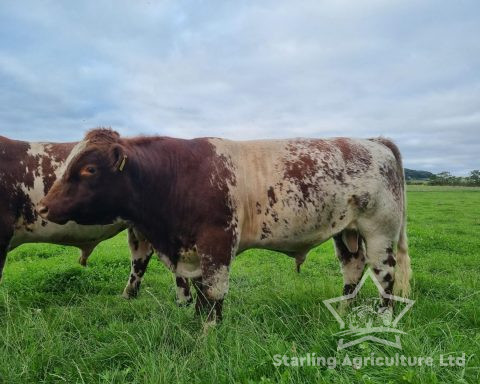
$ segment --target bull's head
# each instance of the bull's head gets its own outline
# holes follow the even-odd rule
[[[108,224],[113,222],[122,214],[121,210],[122,204],[127,204],[130,184],[124,173],[127,161],[127,149],[117,132],[109,129],[95,129],[86,134],[85,139],[74,148],[66,162],[64,173],[54,184],[48,193],[39,203],[38,211],[43,218],[64,225],[67,221],[72,220],[80,224]]]

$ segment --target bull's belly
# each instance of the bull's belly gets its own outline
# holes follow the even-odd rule
[[[126,228],[125,222],[118,222],[110,225],[102,226],[98,225],[90,226],[79,225],[73,222],[69,222],[64,225],[59,225],[39,219],[31,224],[26,224],[21,222],[17,223],[9,248],[11,250],[25,243],[49,243],[63,245],[79,246],[86,244],[98,242],[111,238]]]
[[[260,232],[260,238],[254,239],[248,239],[240,242],[240,250],[244,250],[250,248],[261,248],[286,252],[295,252],[310,249],[321,244],[331,238],[335,233],[335,232],[324,230],[311,230],[313,231],[308,231],[284,233],[277,233],[274,231],[266,238],[262,237],[263,232]]]
[[[255,226],[255,228],[250,228],[242,233],[239,246],[240,250],[244,250],[250,248],[263,248],[287,252],[293,252],[305,250],[321,244],[329,239],[334,235],[342,230],[345,225],[344,223],[338,223],[334,221],[320,221],[315,218],[309,220],[308,218],[304,219],[303,218],[293,222],[285,223],[279,222],[270,223],[263,221]]]

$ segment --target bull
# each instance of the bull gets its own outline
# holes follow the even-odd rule
[[[120,219],[130,222],[148,239],[164,263],[177,277],[192,280],[197,293],[196,312],[209,311],[208,321],[221,320],[223,301],[228,291],[230,266],[236,254],[250,248],[261,248],[279,251],[294,257],[300,265],[308,250],[333,237],[343,272],[345,294],[351,293],[359,282],[366,264],[372,268],[386,294],[390,294],[395,289],[406,295],[409,289],[410,263],[407,249],[405,183],[400,152],[393,142],[384,138],[366,139],[352,139],[348,138],[233,141],[216,138],[202,138],[187,140],[164,137],[146,137],[124,138],[111,129],[96,129],[87,133],[83,141],[78,144],[63,173],[40,203],[39,211],[44,218],[63,225],[70,220],[87,225],[108,225]],[[385,299],[384,306],[391,306],[391,300]],[[141,269],[146,268],[147,259]]]

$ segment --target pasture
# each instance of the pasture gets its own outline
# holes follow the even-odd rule
[[[226,300],[223,323],[207,333],[202,332],[202,324],[194,315],[193,307],[178,308],[175,303],[175,289],[172,276],[158,260],[152,260],[137,299],[127,301],[120,296],[129,273],[129,255],[125,232],[100,245],[92,255],[86,269],[77,264],[78,251],[74,248],[40,244],[25,245],[10,253],[0,288],[0,383],[212,383],[216,382],[267,383],[284,382],[319,383],[479,383],[480,377],[480,189],[408,186],[408,234],[413,273],[412,297],[417,302],[401,321],[403,351],[368,341],[337,353],[338,324],[321,301],[341,295],[342,276],[330,241],[310,252],[300,274],[295,273],[294,260],[275,252],[252,250],[239,255],[233,265],[230,290]],[[435,359],[433,367],[365,367],[358,369],[350,366],[324,367],[274,367],[273,354],[302,356],[314,352],[319,356],[368,356],[372,354],[389,356],[399,352],[406,356],[431,356]],[[461,355],[466,354],[466,367],[441,367],[437,358],[442,354]]]

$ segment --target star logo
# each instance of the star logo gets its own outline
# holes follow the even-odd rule
[[[325,305],[339,323],[341,331],[335,334],[341,336],[338,342],[337,350],[341,350],[366,341],[370,341],[397,348],[402,350],[402,345],[400,339],[400,335],[406,333],[397,328],[399,322],[406,313],[413,305],[416,301],[386,293],[374,274],[369,267],[358,284],[353,293],[322,301]],[[381,298],[368,298],[367,303],[351,308],[343,319],[337,308],[332,305],[337,303],[345,305],[347,301],[355,298],[369,277],[371,278],[378,290],[382,298],[388,299],[398,303],[404,303],[405,305],[402,311],[393,319],[393,313],[390,308],[383,308],[383,311],[374,309],[379,306]],[[394,341],[379,337],[383,334],[394,334]]]

